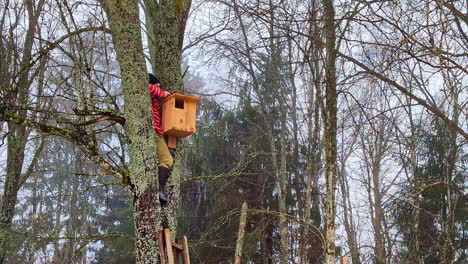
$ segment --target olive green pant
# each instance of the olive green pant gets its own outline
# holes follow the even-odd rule
[[[159,162],[159,166],[164,167],[169,169],[172,168],[173,164],[173,159],[163,135],[157,134],[157,151]]]

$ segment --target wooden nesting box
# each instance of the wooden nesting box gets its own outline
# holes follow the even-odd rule
[[[175,138],[184,138],[196,132],[196,112],[197,102],[201,100],[200,98],[182,94],[175,93],[164,99],[162,113],[162,128],[164,133],[169,136],[169,147],[175,148]]]

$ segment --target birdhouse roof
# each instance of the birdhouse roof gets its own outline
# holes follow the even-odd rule
[[[195,103],[201,100],[201,98],[189,95],[177,93],[174,93],[164,99],[164,101],[167,101],[173,98],[179,99],[183,99],[184,101],[195,102]]]

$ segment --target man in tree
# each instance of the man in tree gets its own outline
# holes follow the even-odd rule
[[[158,194],[160,202],[163,206],[167,204],[167,198],[165,193],[165,189],[167,181],[170,176],[173,163],[173,158],[169,150],[166,142],[164,138],[161,123],[161,119],[160,112],[161,108],[160,104],[161,104],[160,100],[170,95],[170,93],[165,91],[161,89],[159,79],[154,75],[150,73],[149,76],[149,85],[150,93],[152,101],[152,106],[154,122],[154,128],[157,135],[157,145],[159,164],[159,190]]]

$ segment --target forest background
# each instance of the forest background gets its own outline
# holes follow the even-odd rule
[[[177,236],[188,235],[192,263],[233,263],[242,203],[248,204],[242,263],[463,263],[468,262],[467,132],[468,110],[468,1],[426,0],[336,0],[150,0],[134,1],[0,0],[0,185],[3,190],[0,209],[0,263],[157,263],[156,226],[167,220]],[[196,134],[180,142],[170,189],[171,205],[162,209],[154,196],[157,185],[156,159],[146,72],[155,72],[169,92],[182,92],[201,97]]]

